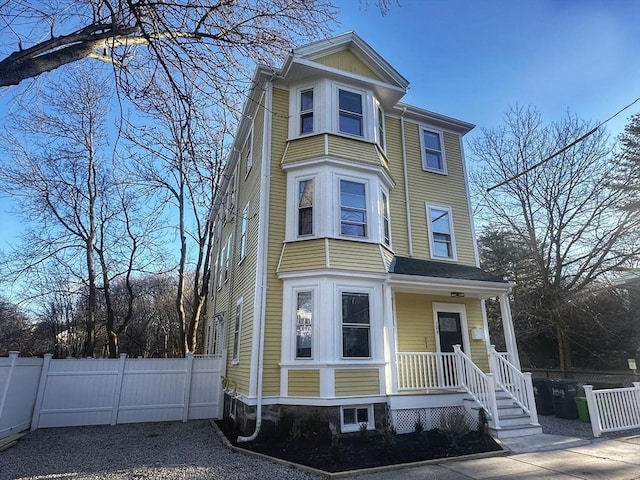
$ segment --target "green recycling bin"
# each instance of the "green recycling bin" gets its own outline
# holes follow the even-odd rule
[[[590,418],[587,400],[586,397],[575,397],[575,401],[577,408],[578,413],[578,417],[580,421],[586,423],[590,423]]]

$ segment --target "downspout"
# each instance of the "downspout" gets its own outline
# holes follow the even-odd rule
[[[411,224],[409,186],[408,177],[407,156],[406,149],[405,130],[404,117],[407,111],[407,107],[405,106],[400,117],[401,123],[402,153],[405,195],[405,204],[407,220],[408,245],[409,253],[409,257],[413,257],[413,252],[412,231]]]
[[[258,246],[259,250],[256,277],[257,281],[261,282],[257,292],[259,296],[255,302],[259,309],[259,319],[258,358],[256,388],[256,423],[254,432],[248,436],[240,436],[236,439],[239,443],[252,441],[256,439],[261,429],[263,391],[264,347],[266,312],[268,244],[269,203],[271,171],[271,140],[273,84],[271,80],[266,88],[264,112],[263,139],[263,162],[260,197],[259,227]]]

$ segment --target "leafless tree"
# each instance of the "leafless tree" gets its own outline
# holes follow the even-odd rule
[[[138,180],[139,186],[153,198],[164,200],[167,225],[178,237],[179,253],[176,267],[177,275],[176,309],[178,313],[184,352],[193,352],[196,347],[198,325],[204,307],[211,275],[210,257],[215,239],[213,234],[214,220],[210,215],[212,202],[220,187],[225,160],[228,154],[227,147],[235,122],[231,111],[211,109],[207,104],[206,98],[194,90],[188,93],[188,103],[169,92],[164,95],[150,95],[144,108],[149,121],[127,128],[124,135],[133,147],[131,160],[127,162],[130,167],[130,178]],[[154,85],[159,91],[167,91],[160,85]],[[188,289],[185,284],[190,278],[192,284]],[[213,123],[218,127],[214,131],[210,127]]]
[[[586,295],[609,277],[640,257],[639,219],[627,210],[619,209],[624,198],[622,191],[610,188],[612,173],[612,145],[606,132],[600,129],[577,144],[541,166],[517,177],[500,188],[487,193],[486,189],[516,175],[561,149],[590,130],[591,126],[569,114],[560,121],[545,126],[539,113],[532,109],[517,107],[506,112],[504,126],[493,130],[484,130],[482,135],[471,142],[471,153],[477,163],[473,178],[476,199],[480,205],[478,216],[485,225],[511,233],[521,246],[526,246],[534,266],[537,301],[530,306],[529,317],[544,323],[557,338],[560,366],[564,370],[571,367],[569,337],[571,310],[581,296]]]

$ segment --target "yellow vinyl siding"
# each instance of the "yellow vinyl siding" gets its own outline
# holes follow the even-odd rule
[[[375,166],[382,165],[386,167],[384,159],[378,152],[374,144],[361,140],[348,138],[336,135],[329,135],[328,148],[329,155],[334,158],[342,158],[352,160],[356,160],[360,163],[364,163]]]
[[[351,270],[375,272],[385,273],[386,270],[381,258],[379,245],[375,244],[351,241],[330,239],[328,243],[329,245],[330,268],[335,269]]]
[[[288,243],[283,246],[284,250],[280,264],[279,272],[286,272],[325,268],[326,266],[325,243],[325,239],[315,239]]]
[[[288,396],[307,396],[318,397],[320,394],[320,370],[289,370],[288,375]]]
[[[453,219],[457,258],[458,263],[475,266],[475,262],[465,181],[463,173],[460,147],[457,135],[444,131],[444,143],[447,167],[447,175],[423,171],[422,162],[419,127],[414,123],[406,122],[405,126],[408,167],[408,178],[411,206],[412,237],[414,249],[414,255],[418,258],[430,259],[428,230],[425,203],[451,206]]]
[[[479,340],[472,340],[470,331],[474,328],[483,328],[481,308],[481,300],[474,298],[466,298],[452,301],[452,297],[404,293],[399,292],[395,294],[395,304],[397,327],[398,352],[437,352],[435,325],[433,314],[433,303],[464,304],[467,318],[467,332],[471,352],[467,352],[474,362],[484,371],[488,371],[488,360],[485,341]]]
[[[272,121],[270,195],[269,203],[268,224],[267,290],[266,305],[264,352],[263,395],[280,395],[280,372],[282,321],[282,305],[283,291],[282,282],[277,278],[276,271],[280,257],[285,234],[286,208],[286,176],[280,165],[287,139],[288,129],[288,113],[289,91],[277,88],[273,88]]]
[[[324,135],[315,135],[313,136],[296,139],[290,141],[282,159],[282,164],[286,164],[307,159],[320,157],[324,155]]]
[[[380,393],[379,373],[379,369],[335,369],[335,396],[376,395]]]
[[[349,50],[344,50],[342,51],[314,59],[314,61],[323,65],[374,79],[375,80],[381,80],[364,62]]]
[[[386,148],[388,161],[388,166],[391,177],[395,180],[396,184],[389,194],[389,204],[391,228],[391,235],[393,250],[398,255],[409,256],[405,194],[405,188],[402,155],[400,119],[387,117],[385,119],[386,135]]]
[[[395,303],[397,327],[398,352],[435,352],[436,348],[435,331],[434,327],[431,302],[428,296],[419,294],[401,293],[399,292],[395,294]]]

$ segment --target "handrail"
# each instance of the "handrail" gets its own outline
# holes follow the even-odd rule
[[[524,412],[530,416],[532,423],[537,424],[538,422],[533,390],[533,386],[530,373],[523,373],[502,354],[496,351],[495,346],[491,345],[489,348],[489,358],[491,371],[496,374],[497,384],[522,408]]]
[[[486,412],[488,417],[492,418],[494,428],[500,428],[495,389],[496,385],[494,375],[484,373],[461,349],[460,345],[453,346],[457,361],[459,378],[461,385],[467,392]]]

